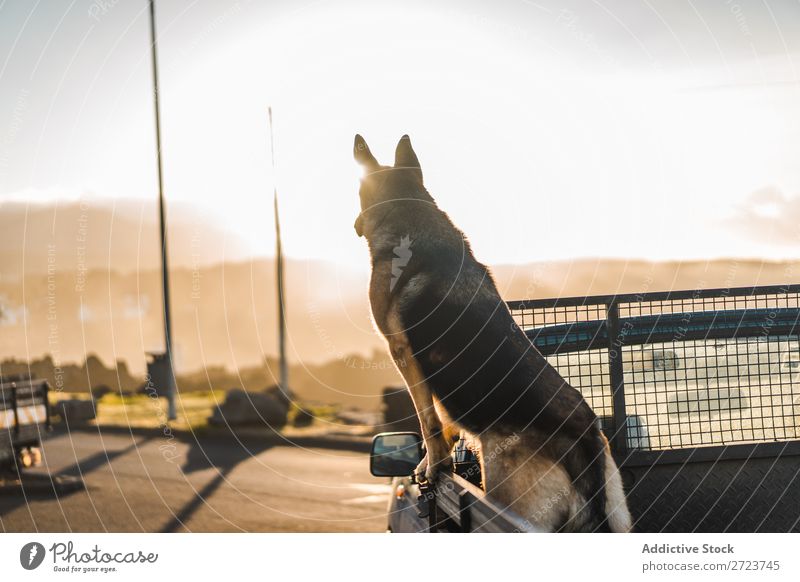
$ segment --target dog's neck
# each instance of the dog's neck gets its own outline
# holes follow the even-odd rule
[[[396,208],[390,208],[382,212],[381,212],[379,216],[374,216],[374,208],[372,216],[367,216],[366,211],[362,211],[359,215],[358,219],[364,227],[364,235],[371,249],[372,247],[372,240],[375,236],[376,233],[380,232],[382,226],[387,223],[387,221],[391,215],[395,213]]]

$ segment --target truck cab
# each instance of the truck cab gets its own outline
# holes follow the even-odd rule
[[[424,456],[421,436],[417,432],[405,431],[381,433],[374,437],[370,457],[370,470],[373,476],[390,478],[391,494],[389,498],[387,532],[434,532],[467,533],[534,532],[537,528],[511,510],[498,504],[480,488],[481,477],[479,461],[464,437],[456,444],[453,454],[453,473],[439,476],[436,483],[420,482],[411,474]]]

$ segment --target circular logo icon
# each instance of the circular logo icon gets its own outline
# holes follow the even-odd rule
[[[23,568],[27,570],[33,570],[40,566],[45,557],[45,549],[43,545],[37,542],[30,542],[23,546],[20,552],[20,562]]]

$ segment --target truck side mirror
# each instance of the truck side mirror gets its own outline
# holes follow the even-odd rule
[[[412,432],[392,432],[388,433],[380,433],[374,437],[370,457],[370,471],[373,476],[380,477],[401,477],[410,476],[423,458],[422,449],[422,440],[419,434]]]

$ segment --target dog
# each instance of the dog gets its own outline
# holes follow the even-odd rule
[[[450,469],[453,438],[464,430],[477,443],[485,490],[536,528],[548,531],[630,531],[631,524],[620,477],[606,440],[599,429],[596,416],[580,394],[559,375],[519,328],[501,297],[487,267],[476,260],[466,238],[425,189],[420,163],[407,134],[398,141],[393,167],[380,165],[361,136],[356,134],[353,155],[364,171],[359,190],[361,210],[354,224],[357,235],[367,240],[371,262],[369,297],[374,324],[387,341],[390,353],[410,392],[420,423],[426,454],[415,472],[419,479],[434,480],[439,473]]]

